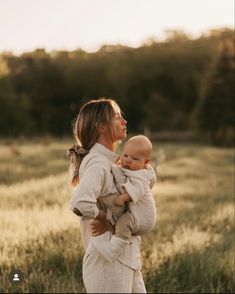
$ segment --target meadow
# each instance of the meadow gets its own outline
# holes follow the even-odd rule
[[[154,230],[142,238],[142,254],[143,274],[148,293],[235,293],[234,278],[234,149],[217,148],[207,145],[183,143],[172,144],[159,142],[155,144],[152,163],[156,168],[158,181],[153,190],[158,212],[158,220]],[[73,142],[69,139],[50,139],[22,141],[0,140],[0,151],[0,261],[0,293],[85,293],[82,278],[82,266],[83,246],[79,229],[79,219],[70,210],[70,199],[72,190],[68,184],[68,163],[64,152]],[[24,275],[24,282],[18,286],[9,283],[8,275],[13,268],[20,269]]]

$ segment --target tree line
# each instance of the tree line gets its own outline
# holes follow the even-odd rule
[[[233,97],[234,93],[234,41],[233,30],[227,28],[206,32],[197,38],[193,38],[180,31],[169,31],[165,41],[150,40],[138,48],[119,45],[115,46],[105,45],[98,51],[93,53],[88,53],[80,49],[72,51],[53,51],[48,53],[43,48],[17,56],[9,52],[0,53],[0,136],[7,136],[51,134],[61,136],[71,134],[71,124],[83,103],[92,98],[111,97],[119,103],[128,121],[128,129],[133,132],[142,132],[146,128],[153,132],[198,130],[210,133],[211,141],[216,144],[229,145],[233,141],[234,113]]]

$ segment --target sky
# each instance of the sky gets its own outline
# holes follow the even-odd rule
[[[116,45],[117,44],[127,45],[133,47],[138,47],[150,38],[155,38],[160,40],[164,38],[165,31],[173,29],[182,30],[195,37],[208,30],[218,28],[227,27],[234,28],[234,0],[39,0],[0,0],[0,52],[5,51],[10,51],[16,54],[34,50],[37,48],[44,48],[48,51],[59,50],[73,50],[80,48],[88,52],[92,52],[97,50],[104,44]]]

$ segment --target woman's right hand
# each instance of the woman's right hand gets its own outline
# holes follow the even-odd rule
[[[90,227],[91,225],[91,230],[92,236],[97,236],[103,234],[107,231],[112,231],[110,232],[114,233],[114,228],[110,222],[107,219],[103,220],[97,219],[93,219],[91,222]]]

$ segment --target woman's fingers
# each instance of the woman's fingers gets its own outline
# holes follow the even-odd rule
[[[92,221],[90,225],[92,236],[96,236],[104,233],[108,230],[107,226],[107,222],[106,221],[104,222],[100,220],[96,219],[92,220]]]
[[[97,220],[93,220],[90,225],[91,228],[91,232],[93,236],[98,235],[102,233],[101,230],[102,232],[102,225],[101,221]]]

